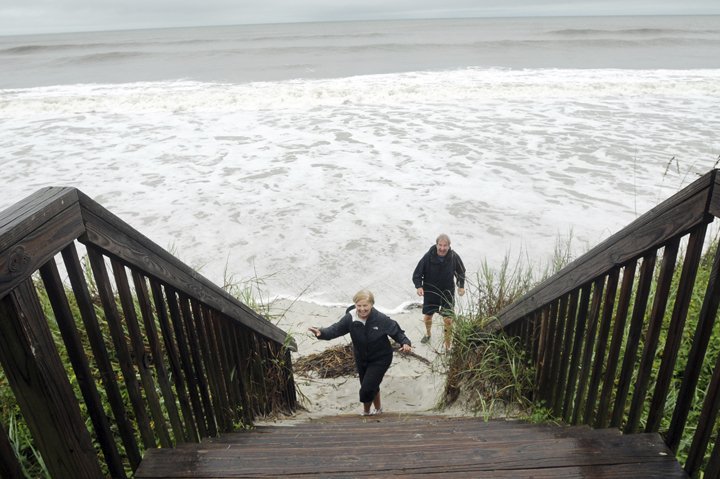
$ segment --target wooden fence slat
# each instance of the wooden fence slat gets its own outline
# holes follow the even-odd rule
[[[209,394],[210,392],[207,377],[206,369],[201,357],[200,348],[195,321],[189,305],[189,298],[180,292],[179,297],[181,315],[181,319],[185,327],[192,361],[192,366],[197,380],[204,413],[207,435],[212,436],[217,436],[217,429],[215,415]]]
[[[625,411],[625,407],[636,360],[637,351],[639,347],[646,308],[649,297],[657,255],[654,249],[643,257],[635,300],[633,307],[632,315],[624,352],[623,362],[616,391],[616,395],[610,425],[617,428],[621,427]]]
[[[184,440],[187,442],[199,442],[200,438],[188,397],[186,384],[177,347],[175,343],[175,334],[169,320],[164,297],[161,285],[155,280],[150,278],[151,289],[153,294],[153,298],[161,329],[166,352],[168,357],[176,392],[185,423],[184,434]]]
[[[582,287],[581,291],[577,321],[572,346],[572,351],[570,357],[570,365],[576,365],[580,363],[582,340],[585,333],[585,329],[588,312],[588,308],[590,303],[591,284],[589,283]],[[569,371],[563,406],[563,418],[569,423],[572,416],[572,404],[577,385],[578,367],[571,367]]]
[[[557,325],[558,321],[558,305],[559,301],[554,301],[549,308],[544,308],[547,315],[546,321],[547,327],[543,339],[544,344],[542,348],[543,352],[541,359],[541,365],[542,371],[540,377],[539,387],[541,400],[546,401],[550,401],[550,391],[553,385],[549,382],[552,375],[552,366],[553,352],[555,348],[553,342],[556,336]]]
[[[226,432],[232,430],[232,425],[236,418],[233,405],[235,404],[233,398],[229,364],[227,352],[225,348],[225,343],[220,336],[220,327],[219,323],[221,320],[219,313],[205,306],[203,309],[206,320],[205,324],[207,333],[208,342],[212,351],[216,351],[215,357],[216,357],[218,375],[216,379],[219,390],[219,398],[222,422],[221,427],[222,432]]]
[[[206,420],[200,399],[196,374],[193,367],[186,333],[184,329],[179,307],[177,293],[173,288],[166,285],[165,287],[166,297],[168,305],[176,343],[178,348],[180,363],[185,376],[185,380],[188,388],[188,394],[193,413],[195,417],[195,423],[200,437],[207,437]]]
[[[553,400],[560,376],[560,366],[561,356],[563,349],[564,333],[567,317],[568,296],[566,295],[556,302],[557,306],[556,313],[557,319],[555,329],[555,334],[552,340],[552,352],[551,357],[550,372],[548,380],[550,383],[548,389],[548,396],[545,400],[549,401],[548,407],[552,409],[554,407]]]
[[[703,479],[720,479],[720,435],[717,435],[716,437],[714,446],[707,464],[703,472]]]
[[[604,381],[597,413],[595,427],[600,428],[605,428],[608,424],[608,417],[612,391],[614,390],[616,374],[631,297],[637,263],[633,262],[624,267],[621,288],[610,347],[607,358],[607,362],[604,377]]]
[[[572,343],[571,339],[573,336],[577,314],[578,298],[579,294],[578,290],[574,290],[569,295],[569,300],[567,316],[563,337],[564,339],[564,344],[561,356],[559,368],[559,378],[554,391],[554,396],[553,413],[557,418],[563,414],[563,400],[565,396],[566,384],[569,369],[572,350]]]
[[[72,243],[62,251],[62,256],[81,315],[99,373],[124,446],[127,457],[133,470],[137,468],[141,459],[139,450],[132,425],[126,411],[116,377],[98,322],[94,307],[74,243]]]
[[[211,431],[211,435],[217,435],[219,430],[223,430],[223,417],[221,401],[221,391],[218,381],[220,375],[220,371],[217,362],[217,350],[212,348],[209,341],[207,329],[207,324],[209,321],[209,316],[203,313],[204,310],[198,302],[194,300],[190,300],[192,316],[195,320],[194,323],[202,361],[205,367],[209,389],[210,397],[215,420],[213,424],[217,426],[216,430]]]
[[[145,408],[128,346],[125,340],[125,334],[122,327],[120,315],[115,302],[115,297],[111,285],[104,258],[95,248],[87,246],[87,251],[95,279],[98,292],[105,313],[105,317],[115,350],[118,362],[122,372],[124,381],[135,416],[137,426],[145,448],[151,448],[157,446],[150,425],[150,421]]]
[[[175,442],[182,442],[184,435],[183,428],[176,402],[176,398],[169,381],[168,373],[164,362],[164,358],[153,314],[146,282],[144,278],[137,271],[132,270],[133,283],[135,286],[146,335],[152,356],[158,382],[164,401],[163,401],[174,434]]]
[[[92,444],[90,435],[81,416],[77,400],[67,377],[60,357],[54,342],[32,281],[28,278],[0,301],[0,361],[38,449],[51,476],[61,478],[67,477],[95,479],[101,476],[100,464]]]
[[[24,476],[21,465],[10,441],[7,430],[2,422],[2,418],[0,418],[0,477],[10,479],[20,479]]]
[[[712,377],[708,387],[698,421],[696,429],[684,468],[688,474],[693,478],[700,469],[703,462],[708,444],[711,438],[720,408],[720,355],[718,355],[713,371]]]
[[[55,261],[52,259],[40,268],[40,273],[60,331],[64,341],[72,367],[96,433],[97,440],[100,445],[112,477],[126,477],[124,467],[116,446],[104,408],[94,380],[86,354],[71,311]]]
[[[580,368],[577,390],[573,412],[572,424],[576,424],[579,422],[584,410],[584,405],[586,390],[591,368],[590,368],[598,322],[599,322],[601,302],[604,290],[605,278],[601,277],[594,282],[593,289],[593,294],[588,323],[585,332],[582,360]]]
[[[587,404],[583,421],[584,424],[591,424],[595,410],[595,405],[597,398],[608,340],[609,333],[613,314],[615,309],[615,300],[619,276],[619,268],[615,268],[610,273],[608,277],[603,306],[602,317],[596,341],[591,378],[588,387],[588,393]]]
[[[668,242],[664,249],[662,262],[648,328],[646,335],[643,353],[636,379],[635,387],[626,425],[624,431],[634,433],[638,431],[640,421],[652,372],[662,326],[676,263],[680,239],[677,237]]]
[[[702,224],[692,232],[689,239],[671,319],[667,333],[665,345],[662,355],[662,362],[658,372],[645,430],[647,432],[658,432],[663,415],[666,399],[671,382],[683,334],[686,319],[694,287],[695,280],[701,258],[707,224]]]
[[[720,303],[720,242],[713,258],[713,263],[695,333],[692,342],[675,407],[666,438],[667,445],[673,452],[677,452],[694,396],[700,374]]]
[[[149,370],[149,363],[146,357],[143,335],[139,326],[134,300],[130,289],[125,266],[115,259],[111,259],[113,273],[133,353],[134,362],[139,375],[153,422],[155,433],[162,447],[171,447],[171,442],[165,418],[156,389],[155,382]]]

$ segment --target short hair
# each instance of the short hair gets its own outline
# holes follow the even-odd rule
[[[436,244],[437,244],[442,240],[448,241],[447,242],[449,246],[451,243],[449,236],[446,234],[443,233],[439,235],[436,240]]]
[[[364,289],[359,291],[353,296],[353,303],[356,303],[361,300],[366,300],[372,304],[374,305],[374,301],[375,302],[373,293],[368,290]]]

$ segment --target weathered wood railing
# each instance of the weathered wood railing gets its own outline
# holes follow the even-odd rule
[[[707,226],[720,214],[720,180],[717,170],[713,170],[600,244],[503,310],[498,316],[498,327],[521,340],[536,368],[536,396],[567,422],[602,427],[619,427],[626,433],[660,432],[674,453],[681,447],[688,456],[683,467],[693,477],[704,471],[705,477],[720,478],[720,438],[717,433],[720,398],[720,344],[708,344],[713,331],[720,301],[720,251],[705,251]],[[701,261],[712,261],[711,277],[699,280],[697,274]],[[711,380],[699,388],[702,370]],[[688,315],[692,301],[697,303],[696,314]],[[689,424],[688,417],[697,418]]]
[[[292,410],[297,406],[289,352],[296,347],[283,331],[198,274],[75,188],[45,188],[0,213],[0,364],[48,471],[55,478],[127,477],[137,468],[144,448],[169,447],[231,430],[237,424],[251,424],[253,419],[274,409]],[[13,451],[6,424],[0,423],[0,477],[17,477],[22,467]],[[89,266],[84,269],[79,248],[85,249]]]

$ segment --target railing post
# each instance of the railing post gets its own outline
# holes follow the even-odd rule
[[[12,479],[24,477],[21,465],[12,447],[5,427],[0,420],[0,477],[5,478]]]
[[[37,446],[52,477],[73,479],[80,478],[95,479],[102,476],[100,465],[71,386],[68,380],[31,279],[26,279],[0,301],[0,360]]]

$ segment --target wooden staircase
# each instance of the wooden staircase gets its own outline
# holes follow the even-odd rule
[[[618,429],[592,429],[586,426],[563,426],[531,424],[526,422],[422,415],[387,414],[365,417],[344,415],[300,422],[290,426],[261,426],[248,431],[225,434],[198,444],[184,444],[175,448],[149,449],[135,475],[136,479],[156,478],[319,477],[404,477],[545,478],[683,478],[688,476],[657,433],[622,435]]]

